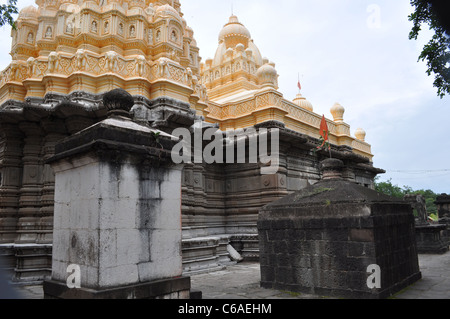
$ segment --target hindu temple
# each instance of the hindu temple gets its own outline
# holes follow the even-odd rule
[[[287,98],[279,91],[276,64],[264,56],[257,46],[258,41],[234,14],[218,33],[217,51],[213,58],[203,59],[193,30],[183,16],[180,0],[36,0],[36,4],[22,9],[16,22],[17,28],[11,31],[11,62],[0,74],[0,255],[15,281],[39,282],[51,275],[55,176],[48,159],[55,155],[55,144],[106,118],[107,111],[103,103],[104,94],[116,88],[124,89],[133,96],[134,104],[131,113],[135,122],[171,134],[175,128],[193,128],[196,123],[222,131],[243,129],[266,130],[279,129],[279,170],[273,174],[262,174],[260,163],[186,163],[181,175],[182,213],[182,247],[183,270],[185,274],[220,269],[232,261],[236,252],[245,260],[258,259],[259,255],[257,223],[259,210],[264,206],[316,183],[321,179],[319,164],[329,153],[313,151],[320,145],[320,126],[323,114],[315,114],[313,104],[300,94]],[[329,106],[331,117],[327,119],[332,156],[345,162],[342,178],[372,189],[374,177],[384,171],[373,166],[373,155],[364,130],[358,128],[352,136],[350,126],[344,120],[345,108],[338,103]]]

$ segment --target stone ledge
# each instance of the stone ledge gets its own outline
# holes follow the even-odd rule
[[[50,280],[44,282],[43,286],[45,299],[154,299],[169,298],[175,294],[177,294],[177,299],[189,299],[189,295],[191,287],[190,277],[180,277],[178,278],[168,279],[116,288],[103,290],[98,290],[85,288],[75,289],[69,289],[65,283]]]

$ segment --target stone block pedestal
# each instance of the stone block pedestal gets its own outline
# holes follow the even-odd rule
[[[44,294],[49,298],[189,298],[190,278],[182,278],[181,233],[181,167],[172,165],[169,151],[173,142],[169,136],[160,132],[158,143],[155,143],[154,132],[148,128],[134,123],[126,116],[134,101],[122,90],[106,93],[104,104],[110,107],[110,117],[67,139],[56,146],[56,154],[50,161],[55,173],[55,206],[52,265],[52,278],[44,283]],[[79,279],[79,287],[74,288],[66,283],[70,275]],[[80,268],[77,274],[67,268],[72,264]]]
[[[65,283],[50,280],[44,282],[45,299],[190,299],[190,277],[180,277],[171,279],[161,280],[115,288],[98,290],[98,289],[83,288],[77,289],[69,289]]]

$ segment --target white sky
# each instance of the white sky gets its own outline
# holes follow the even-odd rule
[[[418,41],[409,40],[408,35],[412,26],[407,17],[413,10],[409,0],[271,0],[181,0],[182,10],[189,26],[193,28],[203,61],[214,55],[218,42],[218,35],[231,14],[231,10],[249,30],[262,55],[275,62],[279,75],[280,90],[286,98],[292,100],[297,93],[297,80],[299,72],[303,88],[301,93],[313,104],[315,112],[332,119],[329,110],[336,101],[345,107],[344,121],[351,125],[352,135],[359,126],[367,132],[366,141],[372,145],[375,166],[389,171],[380,177],[384,180],[392,178],[393,183],[401,186],[408,185],[415,189],[431,189],[437,193],[450,193],[450,146],[448,128],[450,124],[450,96],[441,100],[437,95],[437,89],[433,87],[433,77],[426,76],[426,63],[417,61],[423,46],[432,34],[426,30]],[[10,62],[9,52],[11,43],[9,26],[0,29],[0,69],[4,69]],[[19,7],[34,4],[34,0],[18,0]]]

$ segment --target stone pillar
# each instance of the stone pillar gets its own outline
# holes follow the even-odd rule
[[[266,206],[260,211],[258,225],[260,243],[261,287],[314,294],[347,298],[386,298],[422,278],[419,268],[414,228],[414,219],[410,205],[370,189],[342,179],[343,163],[337,160],[327,160],[322,163],[324,180]],[[376,273],[372,274],[374,268]]]
[[[16,240],[17,232],[17,217],[19,206],[19,202],[22,171],[22,160],[23,134],[15,124],[9,124],[1,123],[0,127],[1,131],[0,142],[0,156],[1,160],[0,173],[0,244],[11,244]]]
[[[173,144],[171,136],[161,132],[157,141],[155,131],[131,121],[129,111],[133,105],[133,99],[127,92],[117,89],[104,95],[104,105],[110,110],[108,118],[69,138],[57,145],[55,155],[50,161],[55,172],[55,205],[53,247],[52,280],[44,282],[44,292],[47,298],[113,298],[118,299],[189,298],[190,288],[190,278],[182,276],[181,239],[181,175],[182,167],[173,165],[170,154]],[[79,267],[80,288],[70,289],[67,285],[69,264]]]
[[[19,206],[18,217],[19,215],[18,228],[18,237],[15,242],[18,244],[23,243],[28,244],[37,242],[37,238],[40,206],[41,206],[40,199],[42,188],[42,182],[41,178],[42,174],[41,161],[40,157],[41,153],[43,133],[41,128],[37,123],[23,122],[18,125],[25,136],[24,141],[22,164],[23,163],[22,186],[20,190]]]
[[[46,133],[43,143],[42,152],[42,156],[44,164],[42,170],[42,183],[41,204],[39,226],[40,224],[40,230],[38,236],[38,243],[46,244],[52,242],[54,206],[55,179],[53,170],[49,164],[44,163],[55,154],[55,145],[68,135],[65,122],[68,122],[60,119],[53,119],[47,118],[42,120],[41,121],[41,125]]]
[[[44,133],[39,124],[27,121],[19,123],[20,130],[24,133],[24,141],[22,163],[23,167],[19,203],[17,229],[18,235],[14,244],[14,251],[16,259],[15,275],[13,280],[18,282],[23,281],[31,282],[35,281],[39,282],[50,275],[51,261],[51,241],[44,245],[39,241],[39,234],[41,230],[40,218],[41,218],[40,212],[42,205],[41,201],[42,187],[42,160],[41,156],[42,144]]]
[[[6,271],[9,278],[14,278],[14,270],[17,266],[16,253],[14,247],[14,243],[17,237],[17,226],[22,170],[22,157],[23,135],[16,124],[2,122],[0,125],[0,157],[1,161],[0,168],[0,267]]]

